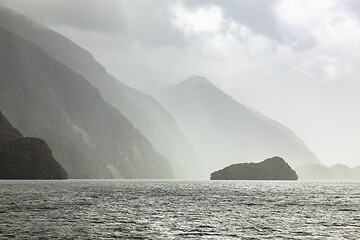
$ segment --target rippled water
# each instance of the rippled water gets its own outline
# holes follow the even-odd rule
[[[0,238],[39,239],[74,239],[111,239],[115,238],[128,239],[244,239],[360,239],[360,182],[299,182],[199,181],[143,181],[70,180],[66,181],[0,181]]]

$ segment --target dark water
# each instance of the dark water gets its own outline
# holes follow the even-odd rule
[[[151,239],[360,239],[360,182],[253,182],[241,181],[237,182],[183,181],[85,181],[68,180],[70,181],[0,181],[0,239],[12,238],[25,239]]]

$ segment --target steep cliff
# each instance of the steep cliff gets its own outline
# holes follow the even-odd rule
[[[53,152],[54,156],[63,166],[72,178],[169,178],[173,176],[171,167],[164,157],[157,153],[149,141],[117,110],[104,101],[99,91],[94,87],[83,77],[61,63],[33,44],[5,30],[0,29],[0,107],[14,126],[20,130],[24,135],[38,137],[46,140]]]
[[[12,126],[5,116],[4,116],[0,110],[0,179],[67,179],[68,175],[61,165],[53,158],[51,151],[44,140],[35,138],[24,138],[20,132]]]

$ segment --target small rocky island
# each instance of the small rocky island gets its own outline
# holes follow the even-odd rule
[[[295,171],[280,157],[274,157],[265,160],[259,163],[244,163],[234,164],[212,173],[210,179],[213,180],[297,180],[298,177]]]
[[[44,140],[37,138],[23,137],[19,131],[11,125],[5,116],[4,116],[0,110],[0,179],[68,179],[68,174],[64,169],[53,157],[50,149]]]

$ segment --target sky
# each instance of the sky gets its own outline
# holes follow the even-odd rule
[[[326,166],[339,163],[355,166],[360,165],[360,68],[360,2],[356,0],[246,0],[239,1],[225,0],[192,1],[188,0],[175,0],[171,1],[159,0],[51,0],[0,0],[0,4],[7,6],[64,35],[91,52],[97,60],[105,66],[107,70],[121,81],[140,90],[154,95],[193,75],[199,75],[205,77],[236,100],[251,107],[289,127],[301,138]]]

